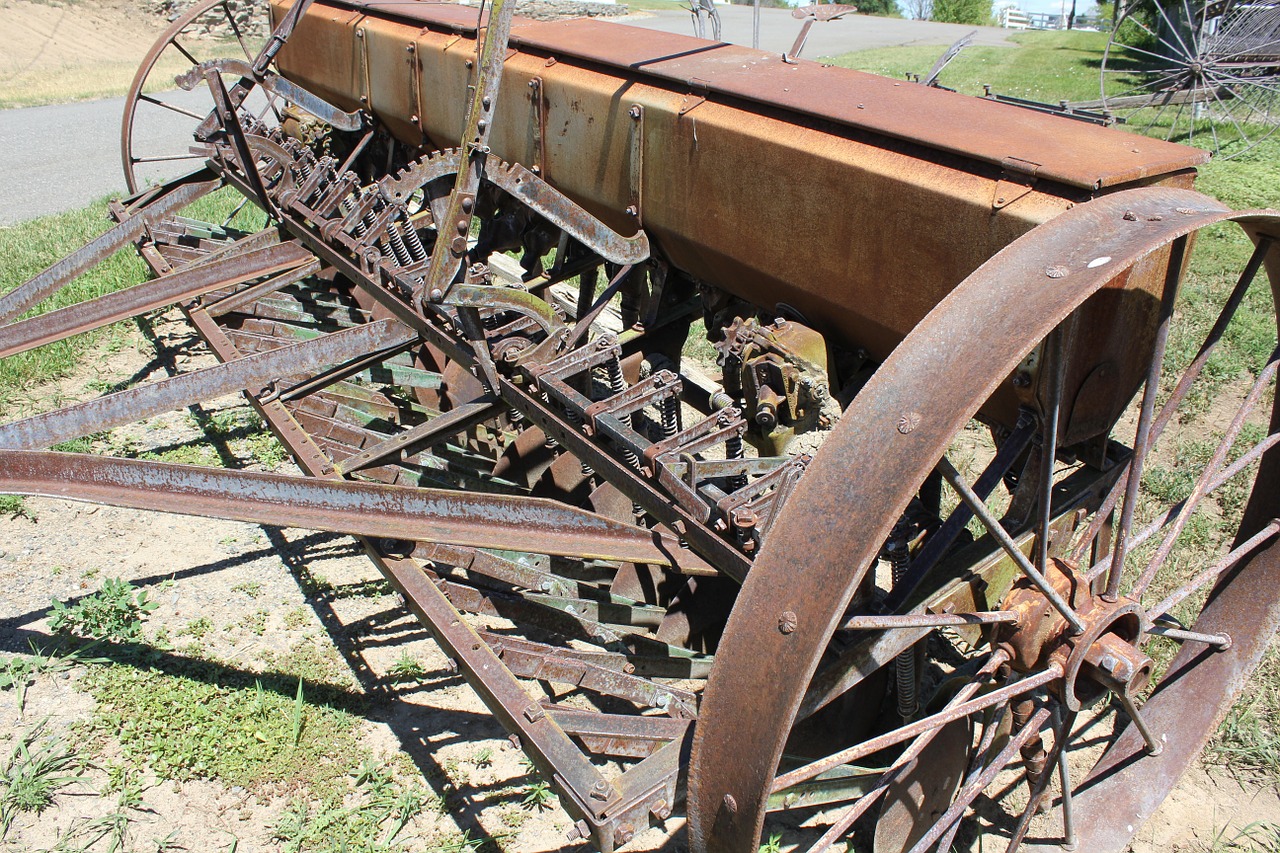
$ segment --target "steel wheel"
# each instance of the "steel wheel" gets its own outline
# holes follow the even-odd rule
[[[202,62],[219,58],[237,58],[252,62],[265,40],[259,24],[247,30],[236,14],[233,0],[201,0],[172,22],[142,60],[126,98],[121,131],[122,164],[129,191],[134,194],[149,182],[173,176],[193,168],[205,158],[203,154],[190,152],[194,130],[212,111],[215,104],[206,84],[188,92],[178,89],[174,78]],[[268,107],[266,100],[255,90],[246,106],[258,114]],[[231,33],[226,38],[212,34],[221,32]]]
[[[1271,393],[1277,359],[1274,351],[1185,499],[1187,514],[1173,504],[1150,505],[1162,429],[1175,437],[1192,382],[1160,385],[1166,323],[1191,233],[1216,222],[1235,218],[1252,234],[1280,235],[1280,217],[1234,215],[1204,196],[1184,190],[1146,189],[1110,196],[1076,208],[1011,245],[968,278],[911,333],[854,401],[786,507],[747,579],[717,653],[696,733],[689,790],[690,833],[695,851],[755,851],[768,810],[841,777],[861,776],[857,800],[822,819],[812,851],[825,848],[885,810],[875,852],[949,850],[975,799],[994,784],[1015,791],[1013,813],[992,822],[1016,850],[1029,828],[1040,850],[1065,844],[1061,818],[1033,826],[1029,799],[1048,801],[1062,767],[1079,850],[1120,852],[1202,747],[1264,649],[1280,614],[1273,588],[1280,565],[1273,521],[1280,457],[1270,451],[1280,419],[1261,417],[1260,401]],[[794,756],[800,721],[884,668],[939,624],[969,623],[966,644],[931,639],[920,708],[893,720],[901,700],[880,714],[880,694],[865,692],[881,718],[876,727],[820,759]],[[1262,456],[1253,490],[1235,485],[1234,542],[1170,572],[1165,541],[1174,542],[1204,493]],[[1093,316],[1129,315],[1147,333],[1092,345],[1146,350],[1130,371],[1068,363],[1054,354],[1097,329]],[[1008,548],[986,538],[992,558],[957,580],[957,553],[947,532],[962,534],[966,518],[929,493],[952,494],[994,534],[1009,530]],[[1060,746],[1083,759],[1081,739],[1066,736],[1098,701],[1120,712],[1088,778],[1071,780]],[[951,460],[975,414],[1004,437],[983,478],[956,471]],[[887,597],[867,596],[871,567],[903,541],[912,559]],[[1236,287],[1241,295],[1265,258],[1273,284],[1280,279],[1280,249],[1265,241]],[[1160,634],[1185,643],[1144,705],[1149,680],[1171,654],[1150,642]],[[1190,629],[1158,617],[1199,601],[1218,584]],[[932,501],[960,523],[904,525]],[[1192,379],[1221,335],[1212,332],[1200,347],[1189,346]],[[1143,273],[1156,286],[1150,293],[1103,286]],[[1059,471],[1035,449],[1037,435],[1071,471]],[[1244,425],[1268,437],[1231,447]],[[961,770],[921,794],[940,766]],[[869,832],[856,834],[853,849],[873,849]],[[1232,296],[1219,322],[1229,322],[1242,297]],[[1072,475],[1083,470],[1090,485],[1076,493]],[[1138,412],[1120,417],[1135,387]],[[1013,504],[997,510],[1001,483]],[[1115,553],[1124,573],[1107,574]],[[1016,416],[1019,394],[1030,415]],[[1100,440],[1118,420],[1111,444]],[[952,491],[935,489],[938,474]]]
[[[1232,157],[1244,152],[1272,134],[1280,123],[1280,39],[1276,29],[1280,19],[1280,3],[1209,3],[1199,6],[1187,0],[1164,5],[1157,3],[1149,7],[1132,4],[1120,18],[1105,51],[1102,66],[1102,101],[1104,108],[1139,132],[1209,149],[1219,156]]]

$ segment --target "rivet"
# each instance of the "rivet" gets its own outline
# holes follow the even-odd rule
[[[466,250],[467,246],[466,238],[462,236],[458,236],[451,242],[451,248],[453,252],[459,255],[463,254]]]
[[[1183,207],[1176,208],[1176,212],[1186,215],[1191,215],[1197,213],[1194,209]]]
[[[736,814],[738,807],[736,801],[732,795],[725,794],[722,801],[723,808],[731,814]]]
[[[897,423],[897,429],[901,434],[906,435],[914,431],[920,424],[922,417],[920,413],[915,411],[911,411],[901,415]]]
[[[1047,267],[1045,271],[1046,276],[1052,279],[1060,279],[1064,277],[1068,274],[1067,268],[1061,265]]]
[[[431,301],[436,302],[440,301],[443,297],[442,291],[439,288],[435,288],[430,291],[429,297]]]
[[[1127,221],[1136,221],[1138,217],[1133,211],[1126,211],[1123,215],[1123,219]]]
[[[797,615],[792,611],[788,610],[783,612],[778,619],[778,628],[781,633],[786,634],[790,634],[795,631],[798,623]]]
[[[459,219],[456,224],[456,228],[459,234],[465,235],[469,232],[470,224],[467,219]]]

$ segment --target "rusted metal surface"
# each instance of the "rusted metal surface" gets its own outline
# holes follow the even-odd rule
[[[1018,754],[1032,800],[1013,833],[1017,846],[1056,766],[1070,795],[1067,742],[1080,705],[1110,691],[1133,724],[1064,809],[1085,817],[1063,829],[1091,850],[1118,851],[1198,749],[1280,619],[1275,587],[1278,414],[1267,437],[1225,465],[1233,440],[1274,379],[1273,357],[1193,491],[1137,532],[1105,521],[1122,496],[1131,516],[1144,457],[1184,396],[1260,266],[1280,278],[1280,214],[1237,214],[1188,188],[1203,153],[933,90],[733,47],[586,22],[538,24],[446,5],[306,0],[273,8],[280,25],[257,58],[198,64],[183,80],[211,89],[211,113],[190,115],[203,171],[114,207],[116,230],[0,301],[0,356],[175,303],[222,364],[0,426],[0,490],[351,533],[555,789],[581,837],[608,853],[687,800],[691,846],[698,853],[752,853],[768,810],[841,807],[812,849],[826,850],[878,807],[877,852],[950,845],[967,807]],[[297,460],[303,478],[44,452],[34,449],[238,390]],[[1228,220],[1241,222],[1260,248],[1164,411],[1153,407],[1172,302],[1195,231]],[[1139,599],[1168,545],[1123,596],[1094,583],[1154,534],[1175,538],[1200,500],[1260,458],[1263,466],[1234,548],[1149,609]],[[159,279],[24,322],[11,322],[107,251],[132,240]],[[271,226],[252,236],[171,216],[190,198],[225,184],[264,210]],[[930,696],[918,667],[942,627],[976,651]],[[947,458],[952,441],[976,414],[995,447],[973,483]],[[1141,645],[1150,634],[1185,642],[1176,673],[1143,708],[1136,701],[1155,668]],[[698,312],[725,368],[716,378],[682,363],[682,347]],[[193,19],[189,13],[148,54],[125,113],[124,158],[132,179],[132,120],[150,69]],[[1149,388],[1134,449],[1109,436],[1144,380]],[[1196,625],[1181,626],[1167,611],[1210,583],[1220,586]],[[606,711],[531,690],[525,679],[559,684]],[[258,116],[243,108],[257,87],[281,103]],[[889,586],[869,571],[879,558],[892,567]],[[987,503],[1002,488],[1010,500],[1001,517]],[[989,533],[974,543],[965,531],[975,517]],[[944,482],[962,503],[943,512]],[[1041,733],[1056,710],[1052,751]]]
[[[690,832],[700,850],[746,850],[759,836],[765,802],[789,727],[778,720],[793,720],[832,631],[891,528],[959,428],[1033,347],[1116,274],[1176,239],[1206,225],[1229,219],[1273,233],[1280,225],[1275,215],[1235,215],[1213,200],[1191,191],[1151,188],[1105,197],[1078,207],[1002,251],[944,301],[878,371],[848,411],[786,506],[777,530],[755,562],[727,626],[707,689],[695,741],[690,780]],[[1082,821],[1088,849],[1121,850],[1131,835],[1122,828],[1139,824],[1180,775],[1174,769],[1194,755],[1212,726],[1178,717],[1171,702],[1166,732],[1188,732],[1168,769],[1142,785],[1095,787],[1097,802],[1106,801],[1105,818]],[[1249,604],[1209,614],[1210,627],[1227,629],[1217,621],[1263,627],[1254,637],[1263,644],[1280,612],[1280,602],[1256,594]],[[1222,672],[1207,676],[1199,691],[1231,695],[1241,684]],[[1252,561],[1257,584],[1273,583],[1274,548]],[[1248,668],[1263,646],[1256,645],[1214,666]],[[793,585],[795,553],[810,554],[804,586]],[[790,632],[761,630],[785,610],[798,627]],[[1255,486],[1255,507],[1274,496],[1268,475]],[[1133,756],[1134,737],[1125,737],[1123,754]],[[1206,714],[1218,715],[1218,703],[1201,703]],[[1077,798],[1077,811],[1087,815],[1087,799]],[[1173,689],[1179,692],[1196,679],[1181,679]],[[744,741],[758,745],[758,751],[740,749]],[[861,472],[855,483],[847,472]]]
[[[659,534],[575,510],[553,502],[346,482],[312,483],[288,476],[98,457],[87,459],[71,454],[0,449],[0,483],[7,492],[70,498],[105,504],[405,540],[423,540],[478,547],[498,547],[517,535],[532,552],[664,564],[664,550],[677,548],[674,542],[663,543]]]

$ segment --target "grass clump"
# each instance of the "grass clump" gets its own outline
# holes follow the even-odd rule
[[[82,779],[84,764],[62,739],[45,735],[45,720],[19,738],[0,772],[0,840],[6,836],[13,822],[20,813],[39,813],[52,803],[54,795],[61,789]]]
[[[48,614],[49,626],[54,633],[96,640],[135,642],[142,640],[142,620],[159,605],[149,598],[147,590],[138,590],[130,583],[118,578],[107,578],[99,591],[70,604],[55,599]]]

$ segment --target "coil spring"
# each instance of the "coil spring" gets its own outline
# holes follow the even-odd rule
[[[679,403],[677,397],[671,396],[663,399],[660,404],[661,430],[664,438],[671,438],[679,432]]]
[[[740,460],[745,458],[742,438],[740,433],[735,433],[725,440],[726,460]],[[736,491],[747,486],[747,475],[735,475],[728,478],[730,491]]]
[[[895,680],[897,712],[904,721],[910,721],[915,715],[918,709],[918,692],[915,649],[912,647],[901,653],[895,658]],[[893,531],[886,549],[886,555],[890,563],[893,585],[898,585],[906,574],[910,563],[907,532],[901,522]]]

